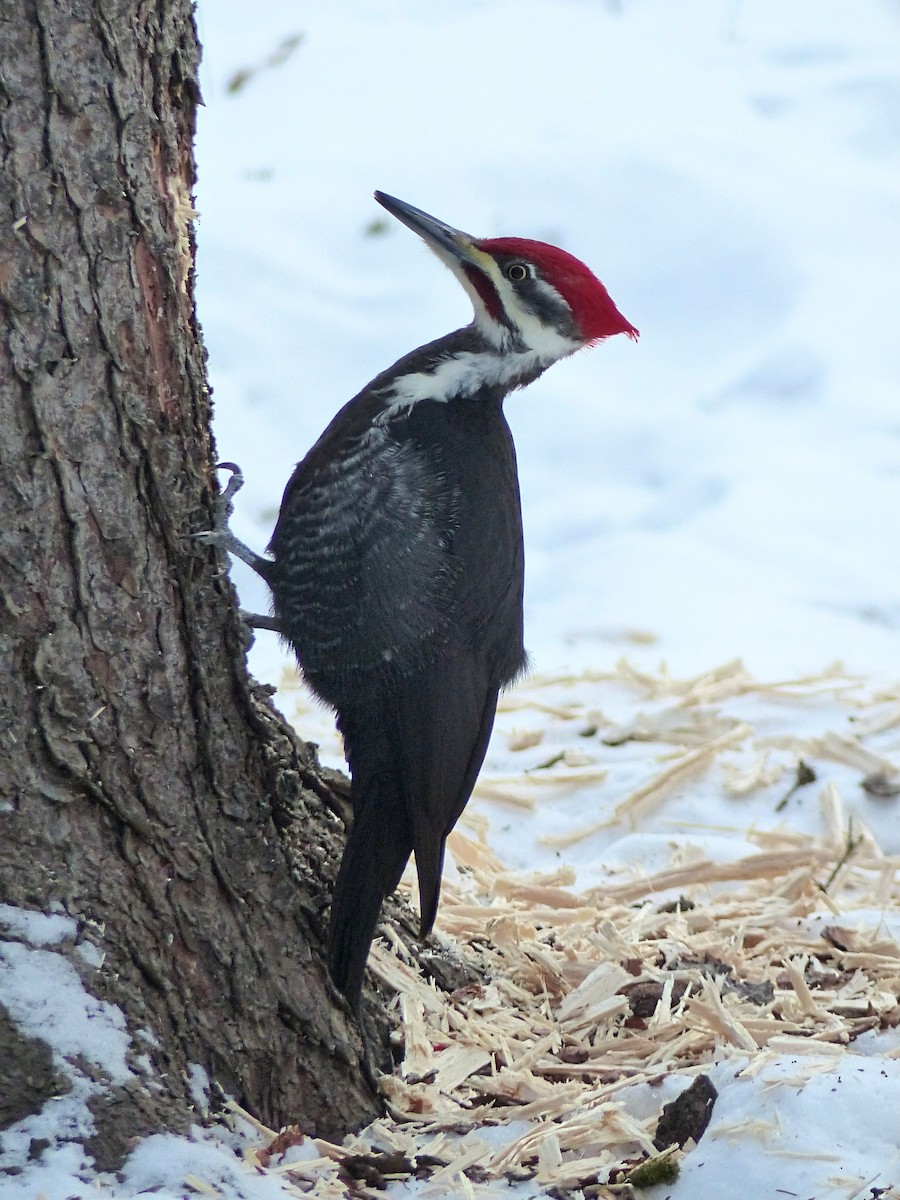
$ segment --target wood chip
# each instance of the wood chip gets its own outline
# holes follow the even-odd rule
[[[634,1162],[659,1157],[654,1142],[663,1104],[644,1121],[633,1118],[620,1095],[631,1085],[679,1075],[686,1088],[714,1063],[731,1059],[735,1073],[750,1078],[777,1062],[792,1064],[785,1085],[796,1086],[843,1061],[859,1032],[900,1022],[900,950],[888,924],[870,931],[853,919],[854,911],[896,911],[900,858],[884,853],[851,814],[858,793],[843,795],[821,763],[837,762],[864,777],[900,778],[900,750],[888,752],[885,734],[900,726],[900,693],[874,692],[836,666],[820,674],[760,684],[737,660],[689,679],[640,670],[623,661],[610,671],[532,680],[504,698],[500,711],[522,722],[509,747],[524,752],[540,744],[544,769],[484,777],[477,794],[488,803],[467,811],[448,844],[459,873],[446,879],[437,929],[483,983],[447,995],[413,968],[400,931],[373,946],[370,967],[386,989],[397,994],[403,1060],[379,1083],[391,1114],[340,1147],[315,1141],[318,1159],[269,1167],[322,1198],[343,1195],[335,1161],[354,1154],[431,1162],[419,1194],[478,1196],[516,1179],[563,1192],[625,1179]],[[641,828],[666,800],[704,774],[736,800],[733,827],[690,826],[701,834],[732,834],[739,828],[742,797],[771,788],[773,808],[797,774],[799,761],[813,765],[820,780],[803,794],[807,806],[817,795],[824,832],[815,838],[788,826],[793,798],[776,828],[739,830],[758,851],[728,863],[701,856],[647,872],[621,869],[590,890],[577,892],[571,867],[536,877],[509,870],[493,851],[486,813],[496,802],[523,812],[575,790],[596,819],[546,841],[557,849],[576,845],[617,823]],[[824,710],[827,701],[841,716],[832,729],[806,736],[755,731],[744,715],[777,703],[783,730],[796,706],[807,730],[810,705]],[[654,747],[635,788],[636,739]],[[628,755],[627,790],[609,764],[615,754]],[[765,1123],[754,1119],[727,1130],[758,1137]],[[620,738],[621,750],[599,743]]]

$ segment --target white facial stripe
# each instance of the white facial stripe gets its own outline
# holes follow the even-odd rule
[[[501,277],[502,289],[501,296],[505,308],[517,328],[521,339],[547,366],[580,348],[580,342],[562,334],[552,326],[546,324],[529,309],[522,305],[514,288],[505,277]],[[555,307],[567,308],[565,300],[551,284],[536,277],[531,286],[536,290],[543,292]]]
[[[544,324],[534,313],[521,305],[515,288],[490,256],[473,248],[473,256],[496,288],[503,308],[515,327],[521,341],[546,367],[580,348],[581,342],[565,336],[553,328]],[[478,328],[495,344],[502,347],[512,338],[508,327],[497,322],[491,317],[477,293],[462,271],[456,273],[473,302]],[[544,292],[554,305],[565,310],[568,306],[559,292],[549,282],[533,277],[533,287]]]

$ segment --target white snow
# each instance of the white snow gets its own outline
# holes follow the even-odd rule
[[[15,1022],[27,1035],[48,1041],[60,1061],[80,1057],[100,1068],[112,1080],[121,1084],[133,1075],[126,1061],[129,1039],[122,1014],[116,1007],[89,995],[71,963],[59,953],[10,941],[0,942],[0,1000]],[[23,913],[22,925],[40,923],[41,914]],[[46,935],[39,929],[38,937]]]
[[[375,374],[411,348],[470,320],[459,285],[370,195],[380,187],[477,236],[520,235],[556,242],[586,261],[642,336],[637,345],[622,337],[559,364],[506,406],[518,447],[527,542],[527,638],[538,672],[607,672],[621,655],[647,670],[666,660],[674,676],[704,672],[740,656],[756,676],[775,680],[823,671],[838,658],[861,682],[787,705],[753,694],[724,701],[719,715],[778,737],[852,733],[854,693],[877,707],[879,684],[898,679],[900,596],[896,533],[900,503],[900,283],[900,11],[888,0],[679,0],[355,0],[351,3],[201,0],[197,19],[204,51],[198,161],[198,306],[210,357],[219,457],[238,461],[248,480],[232,527],[251,546],[266,545],[286,478],[337,409]],[[811,1076],[784,1057],[748,1078],[729,1059],[712,1070],[719,1095],[711,1125],[674,1184],[650,1193],[678,1200],[790,1194],[827,1200],[900,1193],[898,1038],[868,1035]],[[680,789],[632,830],[621,821],[561,850],[545,840],[589,827],[660,767],[640,741],[609,748],[583,743],[607,776],[601,788],[546,793],[530,814],[478,800],[496,854],[522,870],[572,863],[583,887],[611,872],[660,869],[678,855],[738,859],[756,850],[748,830],[781,828],[816,834],[837,818],[826,787],[889,854],[898,854],[897,805],[862,794],[857,770],[830,761],[818,784],[775,812],[795,761],[787,748],[768,750],[769,784],[751,795],[727,788],[760,759],[741,745],[695,787]],[[123,1023],[89,997],[52,947],[76,931],[0,909],[12,940],[3,946],[0,999],[63,1055],[79,1052],[114,1075],[127,1071]],[[158,1137],[136,1148],[120,1181],[93,1180],[89,1195],[182,1197],[185,1177],[198,1176],[230,1200],[280,1196],[279,1182],[239,1170],[231,1142]],[[489,755],[487,776],[538,764],[579,738],[552,720],[505,713]],[[9,1197],[85,1195],[91,1167],[71,1140],[1,1185]],[[0,1138],[3,1161],[24,1162],[29,1140],[86,1113],[77,1090]],[[605,681],[579,682],[572,693],[613,726],[661,709]],[[339,762],[329,718],[285,685],[278,701]],[[287,660],[273,636],[260,633],[250,661],[258,676],[279,684]],[[881,908],[841,917],[897,938],[897,884]],[[233,94],[226,83],[238,69],[259,65],[296,33],[304,39],[281,66],[261,67]],[[247,609],[267,611],[264,587],[238,562],[232,570]],[[508,738],[530,723],[541,728],[541,744],[513,755]],[[452,1195],[425,1181],[391,1188],[391,1195]],[[628,1103],[653,1112],[668,1094],[635,1091]],[[890,726],[874,748],[897,763],[900,746]],[[503,1185],[477,1195],[537,1194]]]
[[[72,918],[59,914],[47,914],[25,910],[6,904],[0,904],[0,924],[9,934],[34,946],[54,945],[75,937],[77,930],[77,924]]]
[[[66,1090],[48,1100],[38,1114],[19,1121],[0,1131],[0,1167],[4,1172],[0,1189],[4,1198],[30,1200],[42,1194],[48,1200],[61,1200],[74,1195],[92,1175],[91,1161],[82,1144],[94,1131],[94,1120],[88,1102],[103,1091],[103,1080],[121,1085],[134,1077],[126,1059],[130,1041],[121,1010],[89,994],[72,964],[60,953],[45,948],[76,936],[76,922],[58,915],[47,915],[3,905],[0,909],[0,923],[5,927],[4,940],[0,940],[0,1004],[24,1035],[44,1041],[52,1048],[53,1067],[65,1082]]]
[[[277,1178],[259,1176],[247,1171],[239,1159],[219,1140],[207,1137],[199,1128],[192,1139],[157,1134],[143,1141],[128,1159],[124,1171],[127,1181],[127,1190],[123,1189],[122,1196],[149,1195],[174,1200],[185,1193],[184,1181],[193,1177],[200,1185],[217,1189],[211,1194],[226,1196],[233,1200],[273,1200],[286,1194]]]

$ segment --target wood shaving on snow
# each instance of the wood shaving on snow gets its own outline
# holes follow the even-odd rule
[[[419,1196],[500,1196],[498,1185],[530,1181],[531,1194],[618,1196],[632,1168],[661,1155],[653,1140],[666,1094],[649,1117],[629,1103],[635,1087],[681,1076],[684,1086],[723,1060],[747,1078],[787,1055],[794,1063],[793,1086],[839,1061],[861,1033],[900,1025],[900,948],[897,941],[899,843],[881,846],[873,831],[879,811],[896,823],[896,799],[872,797],[859,785],[875,771],[892,781],[900,774],[900,691],[874,690],[835,667],[821,675],[760,684],[737,661],[687,681],[622,664],[615,671],[532,680],[503,699],[493,748],[472,805],[448,843],[454,866],[445,875],[437,937],[485,981],[443,994],[405,959],[397,934],[376,941],[369,964],[396,1008],[398,1067],[379,1081],[389,1115],[340,1147],[313,1140],[315,1158],[292,1163],[252,1151],[252,1166],[276,1172],[305,1196],[376,1195],[390,1179],[416,1177]],[[497,833],[544,808],[533,841],[547,857],[542,874],[503,861],[520,832]],[[399,1169],[348,1180],[347,1156],[362,1156]],[[641,833],[649,836],[647,856],[629,859],[617,851]],[[766,801],[744,825],[741,811],[749,799]],[[704,824],[704,800],[712,796],[718,821]],[[721,838],[737,850],[719,854]]]

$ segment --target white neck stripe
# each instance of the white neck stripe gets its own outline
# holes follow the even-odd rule
[[[481,387],[502,386],[515,387],[517,379],[529,377],[550,365],[553,359],[546,360],[532,351],[517,353],[500,353],[488,351],[466,351],[438,362],[432,372],[416,372],[399,377],[384,389],[385,407],[375,419],[376,423],[382,424],[423,400],[446,402],[458,396],[476,392]]]

